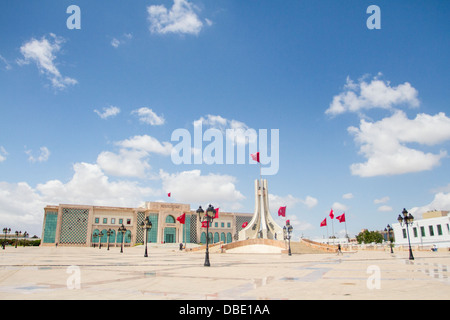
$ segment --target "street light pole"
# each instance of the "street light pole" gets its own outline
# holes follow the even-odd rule
[[[291,256],[291,248],[290,243],[291,235],[293,228],[290,224],[289,220],[286,221],[286,226],[283,227],[283,230],[284,240],[288,240],[288,247],[289,245],[288,255]]]
[[[123,253],[123,249],[124,237],[125,233],[127,230],[124,226],[123,224],[119,227],[118,232],[120,232],[122,235],[121,250],[120,252]]]
[[[152,226],[152,222],[150,221],[148,215],[142,223],[141,222],[141,226],[145,232],[145,252],[144,257],[148,257],[147,249],[148,235],[148,231],[151,230]]]
[[[390,248],[390,252],[393,253],[394,253],[393,251],[393,247],[390,235],[391,235],[391,231],[393,230],[389,224],[388,224],[386,229],[385,227],[385,232],[387,232],[387,239],[389,242]]]
[[[5,249],[6,245],[6,238],[7,234],[12,230],[9,228],[3,228],[3,233],[5,234],[5,238],[2,245],[3,250]]]
[[[403,224],[406,226],[408,242],[409,246],[409,260],[414,260],[410,241],[409,230],[408,226],[413,224],[414,218],[410,213],[408,215],[408,211],[404,208],[402,212],[403,216],[399,215],[397,220],[403,228]]]
[[[205,259],[204,266],[210,266],[209,255],[209,224],[213,221],[216,214],[214,207],[210,204],[205,213],[201,206],[200,205],[198,211],[197,209],[197,213],[199,216],[199,220],[204,223],[204,222],[208,223],[206,225],[206,246]]]

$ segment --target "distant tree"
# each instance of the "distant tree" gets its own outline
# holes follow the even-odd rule
[[[382,243],[383,241],[383,237],[381,233],[377,231],[372,231],[364,230],[357,235],[356,238],[359,244],[363,243],[361,242],[368,243]]]

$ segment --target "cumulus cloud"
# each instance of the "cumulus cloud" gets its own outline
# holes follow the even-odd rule
[[[236,178],[229,175],[214,174],[202,175],[200,170],[183,171],[178,173],[170,174],[160,169],[160,177],[162,181],[162,189],[166,192],[171,192],[173,198],[177,201],[191,204],[206,205],[210,203],[216,207],[220,207],[226,210],[238,210],[241,206],[240,201],[245,199],[241,192],[236,189]]]
[[[26,227],[28,232],[39,235],[42,227],[44,207],[47,205],[64,203],[69,204],[77,204],[134,207],[154,196],[159,196],[160,192],[147,187],[143,187],[133,181],[111,181],[97,164],[82,163],[75,163],[73,167],[74,172],[72,178],[66,183],[59,180],[51,180],[38,185],[34,188],[25,182],[14,183],[0,182],[0,223],[14,228],[14,223],[20,228]]]
[[[139,118],[140,121],[146,124],[155,125],[161,125],[165,123],[165,120],[163,116],[158,116],[152,109],[145,107],[143,107],[132,111],[132,114],[137,114]]]
[[[119,154],[107,151],[102,152],[98,155],[97,159],[97,163],[105,173],[115,176],[122,176],[144,178],[146,175],[147,170],[151,168],[149,164],[146,159],[148,157],[148,153],[144,151],[131,150],[125,149],[121,149]]]
[[[344,91],[334,97],[329,107],[324,113],[331,115],[336,115],[348,112],[352,112],[359,113],[365,110],[376,108],[391,109],[396,105],[404,104],[413,107],[419,107],[418,92],[410,83],[406,82],[397,86],[393,86],[387,81],[380,80],[376,77],[369,83],[362,79],[357,83],[353,82],[348,76]]]
[[[74,85],[77,84],[77,80],[62,75],[57,67],[55,62],[56,58],[56,54],[60,52],[61,46],[65,41],[64,38],[56,36],[55,34],[50,34],[48,40],[46,36],[44,36],[39,40],[33,38],[21,46],[20,51],[24,58],[17,61],[19,65],[25,65],[34,62],[37,66],[40,72],[46,75],[51,82],[52,86],[57,89],[63,89],[70,85]]]
[[[408,210],[416,219],[418,218],[422,218],[422,214],[428,211],[438,210],[442,210],[446,211],[450,210],[450,192],[439,192],[434,195],[434,196],[433,200],[428,204],[422,206],[414,207]]]
[[[171,154],[172,146],[169,142],[160,143],[156,138],[146,135],[141,136],[136,136],[114,143],[120,147],[119,153],[108,151],[101,152],[97,158],[97,163],[105,173],[115,176],[146,178],[151,178],[148,172],[151,168],[148,159],[152,153],[167,156]]]
[[[105,119],[115,116],[120,113],[120,108],[113,106],[109,106],[111,107],[103,108],[101,112],[95,109],[94,112],[100,116],[100,118]]]
[[[159,154],[162,155],[170,155],[173,147],[171,143],[167,142],[161,142],[157,139],[148,135],[141,135],[139,136],[135,136],[129,139],[123,140],[115,143],[120,147],[133,149],[137,150],[141,150],[146,152]]]
[[[169,33],[190,34],[197,35],[203,27],[203,23],[195,12],[199,9],[187,0],[174,0],[173,6],[169,9],[168,9],[162,5],[152,5],[147,7],[148,19],[150,26],[149,28],[152,33],[165,34]],[[211,20],[207,20],[208,25],[212,24]]]
[[[447,152],[442,150],[437,154],[422,151],[416,148],[409,147],[405,144],[410,144],[432,146],[450,140],[450,119],[444,113],[440,113],[433,116],[425,114],[418,114],[415,119],[408,119],[406,115],[403,111],[396,111],[393,115],[376,122],[369,122],[361,119],[359,128],[349,126],[348,130],[354,137],[355,141],[360,145],[360,153],[368,160],[364,163],[355,163],[350,166],[351,174],[363,177],[369,177],[383,175],[392,175],[429,170],[439,165],[442,158],[446,157]]]
[[[219,130],[229,141],[233,141],[237,145],[255,144],[257,141],[257,133],[255,129],[249,127],[243,122],[233,119],[229,120],[219,115],[210,115],[210,114],[193,121],[194,128],[202,126],[203,127],[213,128]]]

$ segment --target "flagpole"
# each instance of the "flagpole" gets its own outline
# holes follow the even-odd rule
[[[333,246],[334,244],[334,225],[333,220],[331,217],[332,225],[332,230],[333,242]]]

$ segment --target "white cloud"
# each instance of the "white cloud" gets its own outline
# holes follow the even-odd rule
[[[111,40],[111,44],[114,48],[118,48],[119,46],[124,44],[126,43],[133,38],[133,35],[130,33],[125,33],[124,35],[118,38],[115,38],[115,37]]]
[[[417,97],[418,93],[416,89],[412,87],[410,83],[406,82],[395,87],[392,87],[389,82],[382,81],[375,77],[369,84],[362,79],[358,83],[354,83],[350,78],[347,78],[347,82],[344,88],[345,90],[334,97],[329,107],[325,112],[326,114],[335,115],[341,114],[345,112],[354,112],[358,113],[373,108],[392,109],[394,105],[405,104],[414,107],[419,107],[419,101]]]
[[[69,85],[73,85],[77,84],[77,80],[69,77],[62,76],[55,63],[56,55],[61,49],[61,44],[64,43],[64,39],[53,34],[50,34],[50,41],[45,36],[40,40],[32,39],[21,46],[20,50],[24,58],[17,61],[19,65],[29,64],[31,62],[35,62],[40,72],[46,75],[51,82],[52,86],[57,89],[64,89]]]
[[[71,179],[66,183],[56,180],[50,180],[33,188],[25,182],[14,183],[0,182],[0,223],[15,228],[25,228],[31,234],[40,235],[43,220],[43,210],[46,205],[67,204],[77,204],[134,207],[154,196],[159,196],[161,193],[148,187],[141,187],[138,183],[131,181],[110,181],[98,165],[86,163],[76,163],[73,167],[74,173]]]
[[[148,158],[152,153],[167,156],[171,154],[172,146],[170,143],[166,142],[160,143],[156,138],[146,135],[141,136],[135,136],[129,139],[116,142],[115,145],[119,146],[120,148],[119,154],[108,151],[101,152],[97,158],[97,163],[105,173],[116,176],[120,176],[144,178],[152,178],[148,173],[151,167],[148,162]]]
[[[162,189],[166,192],[171,192],[171,196],[178,202],[190,203],[192,206],[201,205],[203,206],[211,203],[215,207],[221,207],[223,211],[230,210],[238,210],[241,206],[240,202],[246,198],[236,188],[236,178],[232,176],[226,175],[214,174],[202,175],[200,170],[183,171],[178,173],[170,174],[160,170],[160,175],[162,182]]]
[[[195,12],[196,8],[193,4],[186,0],[174,0],[174,4],[169,10],[162,5],[152,5],[147,7],[148,19],[150,23],[150,31],[153,33],[164,34],[171,33],[192,34],[197,35],[203,27],[203,24]],[[208,26],[212,23],[209,19],[207,21]]]
[[[11,70],[12,68],[10,63],[1,55],[0,56],[0,61],[2,61],[5,65],[5,69],[7,70]]]
[[[0,163],[6,160],[6,155],[7,157],[8,153],[3,146],[0,146]]]
[[[119,154],[107,151],[101,152],[97,158],[97,163],[104,172],[111,175],[116,176],[122,176],[144,178],[146,175],[147,170],[151,168],[146,159],[148,157],[148,153],[144,151],[121,149]]]
[[[37,162],[44,162],[48,160],[50,155],[50,152],[48,148],[44,146],[42,147],[40,147],[40,152],[38,156],[36,157],[32,155],[32,151],[30,150],[26,150],[25,153],[29,156],[28,159],[29,161],[34,163]]]
[[[393,208],[391,206],[385,205],[383,205],[379,207],[378,210],[379,211],[384,212],[388,212],[393,211]]]
[[[171,143],[167,142],[162,142],[164,143],[159,142],[156,138],[146,135],[140,136],[135,136],[129,139],[117,142],[116,145],[120,146],[124,148],[128,148],[145,151],[150,153],[154,153],[164,155],[170,155],[173,147]]]
[[[52,180],[43,184],[39,184],[36,189],[40,193],[47,204],[71,203],[80,204],[104,205],[113,206],[137,206],[144,199],[156,193],[151,188],[145,187],[140,187],[137,182],[129,181],[110,181],[109,179],[101,169],[99,165],[86,163],[77,163],[73,166],[74,174],[71,180],[65,184],[58,180]]]
[[[417,219],[418,219],[422,218],[422,214],[428,211],[439,210],[441,210],[450,211],[450,192],[444,193],[446,192],[437,192],[439,193],[435,194],[434,198],[430,203],[420,207],[415,207],[407,210]]]
[[[135,110],[132,111],[132,114],[137,114],[141,122],[152,125],[161,125],[165,123],[165,120],[163,116],[159,116],[151,109],[146,107],[142,107],[142,108]]]
[[[388,202],[390,199],[390,197],[387,196],[377,199],[374,200],[374,204],[379,204]]]
[[[408,147],[404,144],[411,143],[430,146],[450,140],[450,118],[446,117],[444,113],[440,113],[434,116],[423,114],[418,114],[415,119],[409,120],[403,111],[396,111],[392,116],[383,119],[377,122],[369,122],[361,120],[359,128],[353,127],[348,128],[349,133],[353,134],[357,143],[360,144],[360,152],[367,160],[367,162],[352,164],[350,168],[353,175],[358,175],[362,177],[368,177],[382,175],[392,175],[429,170],[440,164],[440,160],[447,155],[446,151],[442,150],[438,154],[428,153]]]
[[[120,113],[120,108],[113,106],[108,107],[103,109],[102,108],[103,112],[101,112],[95,109],[94,112],[98,114],[102,119],[107,119],[107,118],[115,116]]]
[[[347,206],[343,204],[338,202],[334,202],[331,207],[336,215],[336,211],[344,211],[348,210],[348,207]]]
[[[301,199],[295,197],[289,194],[289,195],[282,197],[284,196],[273,195],[275,194],[269,194],[269,209],[273,217],[279,216],[278,215],[278,211],[281,206],[286,206],[286,212],[289,213],[291,209],[295,208],[296,204],[302,201],[301,200]]]
[[[220,130],[226,137],[227,140],[232,141],[237,145],[245,145],[250,143],[255,144],[257,141],[257,133],[255,129],[249,127],[243,122],[234,119],[230,120],[223,117],[219,115],[210,115],[210,114],[205,117],[201,117],[201,118],[193,122],[194,127],[203,126]]]
[[[347,193],[343,195],[342,198],[345,199],[351,199],[355,196],[351,193]]]

